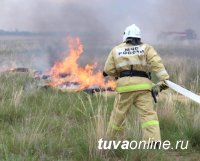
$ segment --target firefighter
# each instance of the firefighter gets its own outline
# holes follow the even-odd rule
[[[117,95],[115,99],[114,107],[111,114],[106,135],[108,139],[116,139],[117,133],[123,131],[123,126],[128,113],[132,105],[136,106],[139,116],[141,125],[142,133],[142,140],[148,141],[150,139],[153,141],[161,141],[159,123],[158,119],[157,114],[153,107],[154,103],[152,97],[151,92],[153,85],[152,81],[150,79],[150,72],[154,72],[160,81],[157,85],[159,86],[160,90],[164,90],[168,88],[168,87],[164,81],[170,78],[162,62],[160,57],[152,46],[141,42],[141,33],[139,28],[134,24],[127,27],[125,30],[123,37],[123,43],[116,46],[112,49],[109,55],[105,64],[103,75],[106,76],[110,76],[117,77],[116,86]]]

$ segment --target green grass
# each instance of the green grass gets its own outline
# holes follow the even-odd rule
[[[186,104],[179,102],[173,102],[169,99],[159,101],[157,108],[159,116],[161,128],[161,132],[163,140],[169,140],[173,143],[179,139],[189,140],[189,149],[184,151],[179,149],[176,151],[178,155],[172,156],[167,155],[170,152],[161,150],[157,151],[129,150],[128,151],[122,150],[112,151],[108,154],[104,154],[97,149],[97,143],[98,139],[104,136],[110,114],[113,107],[114,96],[108,97],[102,94],[91,95],[81,92],[76,93],[70,92],[64,92],[54,89],[44,89],[34,86],[35,82],[29,75],[25,74],[5,73],[0,76],[0,160],[22,160],[31,161],[42,160],[46,161],[69,160],[99,161],[114,160],[120,159],[130,161],[134,160],[138,161],[153,160],[164,161],[179,157],[186,158],[199,158],[195,155],[191,156],[187,152],[199,153],[200,142],[199,127],[199,106],[190,102]],[[129,139],[140,139],[140,128],[136,112],[133,108],[128,118],[126,134]]]
[[[100,112],[99,109],[104,107],[107,102],[113,102],[113,99],[108,101],[102,96],[96,96],[92,97],[84,93],[64,93],[60,91],[51,89],[24,89],[24,85],[34,81],[28,76],[23,74],[19,75],[15,74],[6,74],[0,76],[1,88],[0,117],[1,136],[0,139],[1,144],[0,148],[2,149],[0,156],[5,160],[12,160],[12,157],[17,158],[20,160],[39,160],[68,160],[73,159],[77,160],[90,159],[89,151],[93,143],[93,142],[90,143],[89,135],[92,135],[89,130],[94,130],[96,125],[92,122],[98,120],[94,114]]]

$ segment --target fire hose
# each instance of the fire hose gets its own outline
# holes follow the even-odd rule
[[[165,82],[168,86],[168,87],[177,92],[187,97],[196,102],[200,104],[200,96],[180,86],[168,80],[165,80]],[[158,85],[153,86],[156,88],[152,88],[151,93],[155,103],[157,103],[157,100],[156,96],[158,95],[158,89],[155,87]]]
[[[168,86],[168,87],[177,92],[187,97],[196,102],[200,104],[200,96],[196,94],[195,94],[192,92],[174,83],[168,80],[165,81]]]

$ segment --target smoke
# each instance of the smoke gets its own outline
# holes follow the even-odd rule
[[[29,0],[31,1],[23,0],[17,0],[19,1],[11,0],[6,1],[2,1],[4,2],[1,8],[4,8],[0,12],[0,27],[12,29],[27,30],[42,32],[65,32],[71,34],[69,35],[74,35],[82,37],[91,41],[91,40],[96,39],[97,41],[105,39],[105,35],[110,35],[103,21],[98,18],[96,13],[97,11],[92,7],[85,4],[81,2],[79,3],[76,1],[66,1],[68,2],[63,1],[43,0],[44,1],[36,0]]]
[[[187,28],[192,28],[199,31],[200,23],[198,20],[198,16],[200,13],[200,1],[194,0],[171,0],[167,1],[163,0],[142,0],[144,1],[137,0],[133,1],[129,0],[125,1],[105,0],[99,1],[95,0],[93,1],[87,0],[83,1],[79,0],[25,0],[1,0],[0,11],[0,28],[9,29],[13,29],[17,28],[22,30],[43,31],[64,31],[73,35],[81,36],[84,39],[90,42],[120,42],[124,28],[133,23],[137,24],[142,30],[144,39],[149,41],[153,40],[157,33],[164,30],[176,30],[181,31]]]
[[[122,37],[125,27],[134,23],[141,28],[143,40],[145,42],[155,42],[158,34],[163,31],[183,31],[189,28],[194,29],[200,36],[200,21],[197,19],[200,14],[200,1],[194,0],[158,0],[135,0],[133,1],[129,0],[125,1],[105,0],[97,1],[99,0],[83,0],[85,1],[77,0],[4,0],[0,0],[0,29],[11,30],[25,30],[37,32],[60,32],[64,35],[51,43],[51,44],[44,47],[45,52],[49,53],[50,58],[49,62],[51,66],[54,61],[61,58],[63,55],[63,51],[67,49],[66,45],[61,40],[66,36],[79,36],[85,47],[85,53],[100,55],[102,53],[107,54],[112,47],[122,41]]]
[[[114,32],[116,33],[121,31],[121,33],[116,35],[115,39],[120,40],[122,32],[126,26],[135,23],[141,28],[142,32],[143,40],[150,42],[155,42],[158,34],[163,31],[179,31],[181,32],[189,28],[194,29],[200,36],[200,22],[198,19],[198,15],[200,15],[200,1],[194,0],[189,1],[187,0],[167,0],[169,1],[161,0],[147,0],[141,1],[137,0],[135,1],[126,1],[126,3],[122,2],[115,2],[112,8],[116,8],[112,12],[110,18],[113,22],[112,24],[117,27]],[[113,16],[117,17],[117,21],[113,20]]]
[[[158,27],[161,31],[161,29],[167,31],[171,30],[182,31],[186,29],[191,28],[195,30],[199,33],[200,31],[200,22],[198,19],[198,15],[200,15],[200,1],[194,0],[186,1],[188,0],[179,0],[171,1],[173,0],[167,1],[165,1],[163,0],[158,2],[158,10],[154,13],[155,15],[154,24],[157,24]]]

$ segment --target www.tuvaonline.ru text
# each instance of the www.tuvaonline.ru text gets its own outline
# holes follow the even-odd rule
[[[101,137],[98,142],[98,149],[110,150],[111,149],[116,149],[120,148],[125,150],[128,149],[136,150],[137,149],[142,149],[146,150],[151,149],[164,149],[162,150],[177,149],[185,150],[189,147],[188,146],[189,141],[177,140],[173,147],[171,143],[169,140],[161,141],[153,141],[153,138],[151,138],[147,141],[136,141],[134,140],[130,141],[126,140],[122,141],[110,140],[103,140]]]

